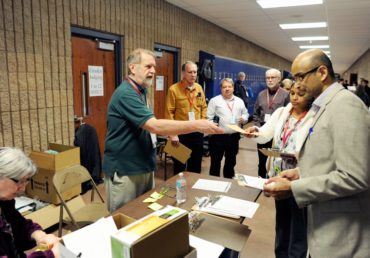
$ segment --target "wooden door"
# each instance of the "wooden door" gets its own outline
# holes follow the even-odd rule
[[[72,59],[74,94],[74,114],[78,117],[83,117],[83,121],[96,129],[99,141],[100,151],[103,155],[104,147],[104,143],[106,132],[106,121],[107,107],[111,97],[115,89],[115,51],[98,49],[98,41],[91,39],[74,36],[72,36]]]
[[[166,103],[166,95],[169,87],[176,82],[174,76],[174,69],[176,69],[177,64],[175,64],[175,53],[163,50],[162,51],[162,56],[157,56],[156,61],[156,75],[154,95],[154,113],[156,118],[160,119],[164,118]]]

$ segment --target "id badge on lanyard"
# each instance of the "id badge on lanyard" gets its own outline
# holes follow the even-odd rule
[[[188,112],[188,115],[189,121],[194,121],[195,119],[195,113],[193,111],[189,111],[191,112]]]

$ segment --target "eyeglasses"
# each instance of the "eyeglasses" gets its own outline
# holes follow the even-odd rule
[[[316,70],[322,65],[318,66],[304,73],[299,73],[295,75],[294,74],[294,78],[293,76],[295,82],[301,82],[305,79],[307,75],[311,73],[316,72]]]
[[[27,184],[30,180],[30,178],[23,179],[17,180],[19,179],[9,178],[18,185],[23,185]]]
[[[268,80],[273,80],[277,78],[276,76],[271,76],[269,77],[265,77],[267,81]]]

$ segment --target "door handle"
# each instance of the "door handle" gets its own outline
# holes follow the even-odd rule
[[[88,104],[87,87],[87,74],[88,73],[84,72],[81,74],[82,78],[81,77],[82,85],[82,109],[83,117],[87,116],[89,112]]]

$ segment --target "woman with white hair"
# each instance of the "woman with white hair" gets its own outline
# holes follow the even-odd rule
[[[34,223],[30,220],[25,219],[15,208],[15,198],[19,193],[24,192],[26,186],[30,179],[36,172],[36,167],[30,159],[19,149],[11,147],[1,147],[0,150],[0,258],[21,258],[25,257],[32,258],[40,258],[44,257],[49,258],[59,257],[59,238],[51,234],[46,234],[38,224]],[[47,251],[39,251],[33,252],[27,256],[24,251],[32,248],[37,245],[47,247]]]

